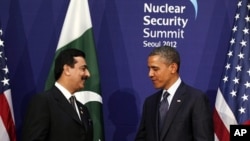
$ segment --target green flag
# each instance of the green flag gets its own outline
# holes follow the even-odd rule
[[[103,121],[102,112],[102,98],[100,94],[100,83],[98,67],[96,54],[93,36],[91,19],[89,9],[88,0],[71,0],[69,5],[62,29],[57,47],[55,54],[55,59],[61,51],[67,48],[75,48],[84,51],[86,55],[86,59],[89,71],[91,75],[89,79],[86,81],[85,88],[81,91],[75,94],[79,101],[87,106],[90,112],[93,121],[94,129],[94,141],[104,141]],[[53,62],[46,84],[45,89],[49,89],[53,86],[55,82],[54,75],[54,60]]]

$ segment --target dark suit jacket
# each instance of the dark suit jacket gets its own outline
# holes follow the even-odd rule
[[[200,91],[187,85],[182,82],[175,94],[173,98],[166,118],[161,136],[159,136],[158,127],[158,114],[159,104],[162,92],[162,90],[157,92],[149,97],[145,100],[143,108],[143,112],[140,125],[136,136],[135,141],[213,141],[214,139],[213,123],[212,118],[212,113],[210,107],[209,101],[206,95]]]
[[[22,141],[93,141],[93,128],[91,119],[88,111],[86,107],[77,101],[78,108],[81,115],[81,121],[79,117],[76,112],[68,101],[65,97],[57,87],[53,86],[51,89],[41,94],[35,95],[30,104],[28,108],[27,114],[24,123],[22,135]]]

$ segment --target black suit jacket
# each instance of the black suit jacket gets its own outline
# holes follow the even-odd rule
[[[86,107],[77,101],[79,112],[81,116],[81,121],[76,112],[68,101],[65,97],[57,87],[53,86],[51,89],[41,94],[38,94],[34,96],[29,106],[24,123],[22,135],[22,141],[93,141],[93,128],[92,123],[89,112]]]
[[[210,107],[209,101],[206,95],[200,91],[194,88],[187,85],[182,82],[175,94],[170,105],[164,125],[161,136],[159,136],[158,125],[158,114],[159,104],[162,92],[162,90],[157,92],[146,99],[143,106],[143,112],[140,125],[136,136],[135,141],[213,141],[214,139],[213,123],[212,118],[212,113]]]

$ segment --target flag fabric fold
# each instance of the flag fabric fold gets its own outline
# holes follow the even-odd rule
[[[70,0],[68,8],[63,25],[54,58],[52,66],[49,73],[48,80],[47,78],[45,89],[50,88],[55,83],[53,70],[54,70],[54,61],[58,54],[63,50],[67,48],[75,48],[84,51],[86,55],[86,59],[87,63],[91,76],[86,82],[85,87],[82,91],[76,93],[75,96],[79,101],[87,106],[90,112],[93,121],[94,131],[94,141],[104,141],[103,125],[102,104],[102,97],[101,97],[99,72],[98,67],[95,47],[94,42],[92,27],[91,17],[89,9],[88,0]]]
[[[224,141],[229,141],[230,135],[230,125],[237,125],[250,124],[250,41],[249,43],[250,38],[249,34],[250,34],[249,28],[250,24],[250,0],[240,0],[237,4],[237,10],[234,19],[234,26],[233,24],[231,39],[229,43],[229,48],[225,65],[220,84],[218,88],[215,104],[215,108],[213,116],[214,120],[215,136],[215,140]]]
[[[3,31],[0,26],[0,81],[1,79],[0,86],[0,141],[16,141],[16,133],[14,115],[12,101],[9,79],[8,75],[9,71],[7,65],[7,59],[5,55],[4,46],[4,42],[2,39]]]

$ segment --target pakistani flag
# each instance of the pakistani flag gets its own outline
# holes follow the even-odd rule
[[[91,76],[86,82],[85,87],[82,91],[78,92],[75,94],[77,98],[81,103],[86,105],[89,109],[93,121],[94,129],[94,141],[104,141],[103,127],[102,114],[102,98],[100,94],[100,85],[99,74],[96,55],[93,37],[91,19],[89,9],[88,0],[71,0],[68,9],[64,22],[55,55],[55,59],[61,51],[68,48],[75,48],[84,51],[86,55],[86,59],[87,63]],[[54,85],[55,81],[54,76],[54,60],[46,83],[46,89],[50,88]]]

